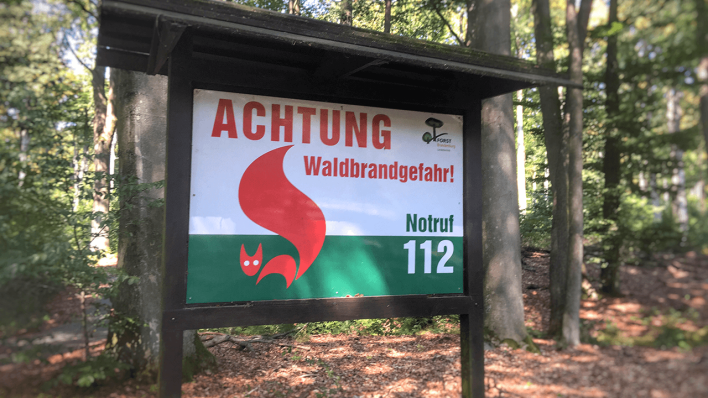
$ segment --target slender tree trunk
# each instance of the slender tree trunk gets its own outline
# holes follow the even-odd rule
[[[105,89],[105,67],[96,66],[91,72],[92,76],[94,107],[94,171],[97,175],[94,184],[94,193],[93,210],[95,217],[92,223],[92,241],[91,246],[93,250],[105,250],[109,248],[108,226],[102,225],[109,210],[108,188],[107,184],[109,171],[110,147],[115,126],[115,119],[112,102],[112,86],[109,90],[107,99]]]
[[[116,156],[117,138],[117,134],[114,133],[112,139],[110,146],[109,169],[109,174],[111,177],[109,189],[115,189],[115,181],[113,177],[115,176],[115,167],[118,160]]]
[[[390,33],[391,29],[391,14],[392,0],[385,0],[385,11],[384,28],[384,32],[386,33]]]
[[[697,13],[697,36],[696,36],[698,52],[701,58],[699,63],[698,72],[698,77],[702,84],[699,90],[699,108],[701,127],[704,138],[704,147],[708,155],[708,5],[705,0],[695,0],[695,4]],[[706,203],[705,180],[701,179],[697,188],[697,193],[702,213],[706,208]],[[708,169],[705,169],[704,178],[708,175]]]
[[[542,86],[538,88],[540,96],[546,147],[553,198],[553,212],[551,238],[550,275],[551,312],[548,332],[552,336],[559,336],[562,329],[563,314],[566,292],[566,283],[568,247],[568,185],[567,130],[563,129],[559,93],[556,87]],[[549,0],[533,0],[532,5],[536,43],[537,62],[540,66],[555,71],[555,64]]]
[[[620,250],[622,243],[622,234],[617,231],[618,214],[620,199],[621,157],[622,153],[620,135],[617,126],[617,122],[620,111],[619,88],[620,84],[617,55],[617,35],[608,37],[607,54],[607,65],[605,77],[606,91],[606,109],[609,121],[605,135],[605,146],[603,162],[603,168],[605,187],[603,198],[603,218],[610,221],[611,226],[609,230],[605,231],[605,259],[607,266],[601,270],[602,291],[607,294],[614,295],[620,295],[620,280],[619,276],[620,260]],[[618,0],[610,0],[608,25],[618,22],[617,9]]]
[[[467,21],[465,33],[465,47],[473,47],[473,41],[476,40],[476,32],[477,28],[474,22],[477,18],[476,14],[477,8],[475,2],[479,0],[466,0],[466,7]]]
[[[544,171],[544,178],[543,182],[544,196],[546,200],[548,200],[549,182],[549,177],[550,173],[548,168],[545,168]]]
[[[81,152],[79,152],[78,141],[75,146],[74,154],[75,158],[74,193],[73,205],[72,209],[75,213],[77,211],[80,201],[80,197],[82,186],[83,179],[86,172],[88,168],[88,151],[89,147],[88,145],[84,145]]]
[[[482,138],[483,214],[483,252],[485,272],[484,286],[485,294],[485,327],[499,340],[511,339],[517,342],[525,341],[527,336],[524,324],[524,312],[522,296],[518,197],[516,181],[515,142],[513,123],[513,96],[509,94],[485,100],[482,105]],[[510,1],[477,0],[473,14],[474,20],[468,20],[468,26],[476,26],[475,35],[471,35],[473,47],[483,51],[511,55],[510,30]]]
[[[516,108],[517,154],[517,187],[519,199],[519,209],[522,214],[526,213],[527,201],[525,173],[525,161],[526,155],[525,148],[523,124],[523,105],[517,105]],[[523,53],[520,42],[517,36],[516,40],[517,54],[517,58],[521,59],[523,57]],[[522,102],[524,97],[522,89],[517,92],[517,102]]]
[[[651,173],[650,176],[649,187],[650,185],[650,193],[652,206],[653,208],[654,222],[660,222],[662,219],[662,213],[660,210],[661,202],[659,192],[658,193],[657,177],[656,173]]]
[[[703,84],[700,89],[700,116],[703,134],[704,135],[706,152],[708,153],[708,84]],[[701,73],[708,77],[708,57],[705,57],[701,62],[701,69],[704,71]]]
[[[86,295],[85,290],[82,289],[80,293],[80,307],[82,318],[81,322],[84,342],[84,361],[88,361],[90,357],[90,337],[88,329],[88,318],[86,302]]]
[[[685,173],[683,159],[683,151],[678,146],[674,144],[671,150],[671,156],[674,166],[671,179],[673,196],[672,205],[672,211],[674,218],[678,223],[679,227],[683,234],[682,246],[687,238],[688,224],[688,212],[687,205]],[[680,131],[680,124],[682,116],[682,110],[680,104],[682,94],[672,87],[667,94],[667,130],[670,135]]]
[[[18,174],[18,179],[19,181],[18,186],[22,187],[26,174],[25,170],[26,166],[25,162],[29,160],[28,154],[30,142],[30,136],[28,130],[23,128],[20,132],[19,142],[20,152],[18,157],[20,162],[24,164],[21,165],[21,169]]]
[[[341,0],[340,7],[341,7],[340,12],[340,24],[351,26],[353,25],[353,0]]]
[[[699,91],[700,99],[700,117],[705,143],[705,149],[708,154],[708,5],[705,0],[695,0],[695,5],[697,13],[697,37],[696,35],[698,54],[701,57],[698,69],[698,77],[702,84]]]
[[[523,123],[523,106],[517,104],[516,111],[517,135],[517,187],[519,199],[519,209],[521,213],[525,213],[527,206],[527,202],[525,174],[525,159],[526,155],[525,150]],[[517,93],[517,98],[518,102],[523,101],[523,91],[519,90]]]
[[[568,157],[569,161],[568,174],[568,182],[569,246],[566,301],[563,317],[562,344],[572,348],[580,343],[580,334],[579,313],[581,289],[583,260],[583,200],[582,181],[583,161],[582,157],[583,135],[583,100],[582,89],[569,87],[567,91],[567,109],[566,118],[568,122]],[[589,15],[591,0],[582,0],[580,11],[576,9],[575,0],[568,0],[566,7],[566,27],[569,45],[570,59],[569,69],[570,73],[570,80],[579,85],[583,83],[582,61],[583,57],[583,46]]]
[[[697,198],[700,213],[704,213],[706,210],[706,194],[705,190],[706,186],[706,176],[704,173],[699,179],[694,186],[693,191],[694,196]],[[697,170],[704,170],[705,164],[702,156],[697,156]]]
[[[294,15],[301,15],[300,6],[300,0],[289,0],[288,3],[288,13]]]

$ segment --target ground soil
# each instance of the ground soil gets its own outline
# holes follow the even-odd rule
[[[581,308],[586,343],[572,350],[558,350],[553,339],[533,338],[542,354],[502,346],[485,351],[487,397],[708,397],[708,346],[687,349],[638,346],[603,345],[596,341],[610,324],[616,328],[620,338],[643,336],[660,326],[668,313],[693,315],[681,317],[676,327],[690,332],[708,325],[708,256],[694,253],[678,256],[658,256],[643,266],[624,266],[622,272],[623,297],[597,298],[599,267],[589,263],[586,274],[585,295]],[[218,369],[195,376],[194,382],[183,384],[183,397],[460,397],[459,335],[424,333],[415,336],[311,336],[308,341],[278,340],[283,345],[254,343],[250,352],[228,342],[210,348],[218,360]],[[49,357],[46,363],[38,361],[28,364],[0,364],[0,397],[36,397],[42,390],[40,386],[53,378],[63,365],[82,359],[81,350]],[[525,250],[523,277],[526,324],[541,336],[548,323],[548,252]],[[155,386],[147,382],[140,383],[133,379],[125,379],[86,391],[60,386],[44,392],[46,396],[155,397]],[[102,347],[95,345],[91,354],[96,356]],[[59,296],[56,301],[73,301]]]

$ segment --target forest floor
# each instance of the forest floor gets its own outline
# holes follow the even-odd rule
[[[541,353],[537,354],[502,346],[485,351],[485,381],[489,397],[708,397],[708,290],[708,256],[694,253],[658,256],[642,266],[625,266],[622,270],[622,297],[602,298],[592,293],[598,287],[599,267],[589,263],[581,312],[584,343],[575,349],[558,350],[554,341],[542,337],[548,323],[548,253],[528,249],[524,254],[523,277],[526,322]],[[253,343],[250,352],[228,342],[210,348],[217,358],[218,368],[195,376],[194,382],[183,383],[183,397],[460,397],[459,334],[422,332],[416,335],[400,336],[315,335],[302,340],[277,340],[284,345]],[[113,397],[155,397],[156,386],[131,379],[112,382],[87,390],[60,385],[48,390],[41,387],[57,376],[63,366],[81,359],[83,350],[69,351],[22,363],[5,360],[0,362],[0,397],[74,396]],[[76,319],[79,312],[75,295],[68,291],[51,302],[53,316],[44,327],[51,328]],[[92,355],[98,355],[103,345],[96,341],[91,348]],[[9,353],[12,349],[0,347]]]

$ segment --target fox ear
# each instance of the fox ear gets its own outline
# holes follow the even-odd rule
[[[242,260],[249,256],[248,255],[245,249],[245,245],[242,244],[240,252],[240,259]],[[242,261],[241,262],[242,264]]]

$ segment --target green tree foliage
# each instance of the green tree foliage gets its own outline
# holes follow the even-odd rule
[[[607,24],[607,16],[593,15],[585,52],[584,111],[584,159],[583,182],[586,245],[596,246],[601,253],[610,249],[608,236],[622,235],[621,249],[622,261],[636,261],[653,252],[664,251],[702,249],[707,247],[706,234],[705,191],[701,194],[697,190],[706,177],[705,143],[698,128],[698,86],[695,71],[699,57],[694,39],[696,12],[694,2],[671,0],[660,2],[640,0],[621,0],[619,4],[619,23]],[[524,244],[544,246],[550,233],[550,224],[547,220],[548,203],[538,202],[552,199],[542,191],[546,163],[544,141],[533,138],[542,134],[536,90],[526,91],[524,103],[525,131],[532,133],[527,138],[527,172],[530,206],[522,222]],[[621,161],[620,205],[617,220],[609,220],[603,216],[604,180],[603,161],[607,129],[613,129],[620,139]],[[689,196],[689,231],[683,236],[670,207],[676,192],[670,180],[677,163],[671,158],[672,145],[684,151],[683,164]],[[618,37],[619,91],[620,113],[611,119],[606,112],[605,74],[607,41],[610,36]],[[673,88],[683,94],[680,103],[683,113],[680,132],[668,134],[666,93]],[[560,44],[564,41],[561,17],[563,3],[551,2],[557,56],[561,55],[557,70],[562,70],[568,50]],[[525,32],[517,21],[513,32],[522,36],[520,43],[533,42],[532,32]],[[652,174],[657,179],[656,194],[660,199],[658,209],[652,205],[650,181]],[[525,15],[526,1],[518,0],[519,15]],[[534,57],[533,49],[523,51]],[[600,255],[597,260],[604,263],[605,259]]]
[[[87,154],[74,149],[89,146],[91,138],[91,101],[84,81],[66,66],[61,48],[57,20],[30,3],[0,4],[0,152],[0,289],[3,293],[1,326],[4,333],[30,324],[43,301],[67,283],[85,289],[96,288],[104,278],[95,268],[88,266],[97,259],[88,249],[91,238],[87,228],[92,215],[86,200],[91,197],[89,177],[79,182],[77,168]],[[75,198],[80,199],[75,207]]]

